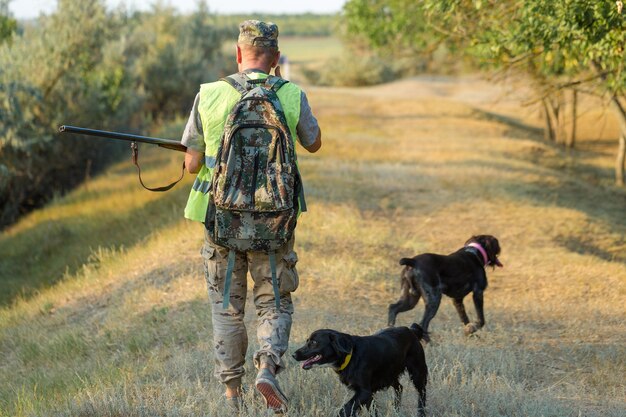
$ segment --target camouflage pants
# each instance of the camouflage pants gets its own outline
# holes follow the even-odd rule
[[[259,368],[262,362],[268,362],[276,367],[276,371],[280,372],[285,367],[282,357],[287,350],[292,320],[293,306],[290,293],[297,289],[299,282],[296,269],[297,255],[293,250],[294,238],[276,252],[276,270],[280,293],[280,309],[276,310],[269,256],[261,252],[237,252],[234,269],[232,274],[229,306],[225,311],[222,306],[224,285],[229,249],[216,245],[205,233],[205,243],[202,249],[205,276],[207,283],[209,300],[211,305],[216,369],[215,373],[220,382],[237,385],[244,373],[244,366],[248,340],[244,317],[247,289],[247,276],[248,270],[254,283],[253,294],[257,317],[257,337],[260,349],[253,356],[255,367]]]

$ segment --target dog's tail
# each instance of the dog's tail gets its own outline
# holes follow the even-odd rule
[[[415,267],[415,260],[412,258],[403,258],[399,260],[400,265],[404,265],[412,267]]]
[[[409,290],[410,294],[414,296],[418,296],[419,292],[415,285],[412,278],[403,275],[403,279],[406,279],[409,286]],[[403,258],[399,261],[400,265],[404,265],[410,267],[410,268],[414,268],[416,267],[415,260],[412,258]],[[417,269],[416,272],[419,276],[419,272]]]
[[[419,340],[423,340],[426,342],[430,342],[430,339],[427,331],[426,333],[418,324],[414,323],[410,326],[410,329],[413,333],[418,339]]]

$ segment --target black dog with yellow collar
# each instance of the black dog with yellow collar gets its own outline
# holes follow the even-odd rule
[[[414,323],[411,328],[397,327],[384,329],[371,336],[355,336],[328,329],[317,330],[310,335],[305,344],[293,354],[294,359],[302,363],[302,368],[306,370],[316,367],[330,367],[334,369],[343,384],[354,391],[354,395],[342,408],[338,415],[342,417],[351,417],[356,415],[361,407],[370,407],[375,392],[392,386],[395,392],[394,402],[397,409],[400,405],[402,389],[399,379],[406,369],[419,395],[417,415],[423,417],[426,399],[427,369],[424,352],[420,341],[423,337],[422,327]]]

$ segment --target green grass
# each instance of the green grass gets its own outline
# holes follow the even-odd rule
[[[4,255],[0,268],[3,290],[0,296],[0,304],[6,304],[19,295],[28,298],[40,287],[53,285],[65,276],[71,276],[86,264],[98,261],[98,253],[103,250],[133,246],[157,228],[165,227],[173,221],[173,216],[185,194],[183,185],[169,194],[137,194],[136,174],[133,167],[124,162],[113,167],[105,174],[84,185],[76,192],[49,205],[46,210],[37,211],[6,231],[0,238],[0,252]],[[174,178],[180,162],[171,161],[171,156],[162,151],[143,154],[140,162],[146,171],[145,178],[148,184],[166,181],[168,176]],[[159,173],[155,167],[161,167]]]
[[[319,63],[331,57],[339,56],[343,52],[343,47],[339,39],[332,37],[286,37],[280,39],[280,47],[281,53],[287,56],[291,62],[298,64],[304,64]]]
[[[483,117],[461,92],[466,83],[408,81],[397,84],[365,89],[310,89],[309,98],[323,128],[323,149],[316,155],[299,154],[310,210],[301,217],[296,239],[301,286],[294,295],[295,311],[291,352],[316,328],[329,327],[355,334],[369,334],[385,326],[386,306],[398,297],[399,258],[426,251],[446,253],[455,250],[473,233],[491,233],[501,240],[504,269],[488,272],[490,283],[485,300],[487,325],[473,337],[465,337],[452,304],[445,299],[431,326],[433,342],[425,347],[429,369],[428,416],[598,416],[621,417],[626,403],[626,312],[622,306],[626,295],[626,219],[623,215],[626,193],[611,186],[611,154],[604,149],[583,165],[555,163],[568,157],[557,147],[542,142],[526,125],[535,121],[521,109],[506,103],[478,106],[491,113],[512,110],[521,123],[509,124],[506,118]],[[42,210],[32,213],[0,235],[0,356],[0,416],[223,416],[222,389],[213,376],[211,321],[199,252],[203,226],[181,219],[191,176],[169,193],[153,194],[140,188],[131,162],[123,162]],[[288,416],[331,416],[349,395],[331,370],[302,371],[292,359],[280,380],[291,401]],[[146,182],[159,185],[176,176],[182,156],[178,153],[157,149],[142,154]],[[393,411],[389,392],[376,394],[378,416],[410,416],[417,405],[414,391],[404,378],[405,394],[400,411]],[[249,299],[246,318],[250,341],[244,384],[251,386],[254,375],[251,357],[256,346],[254,305]],[[246,395],[247,417],[262,415],[260,401],[251,389]],[[422,306],[399,316],[399,325],[410,324],[421,316]],[[484,93],[493,87],[475,81],[469,91]]]

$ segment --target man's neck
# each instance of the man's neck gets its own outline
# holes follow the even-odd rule
[[[267,74],[271,71],[271,68],[267,66],[260,62],[254,61],[244,61],[238,65],[238,68],[239,72],[248,71],[252,71],[263,72]]]
[[[262,73],[268,74],[269,72],[259,68],[247,68],[245,69],[239,72],[253,73],[251,72]]]

